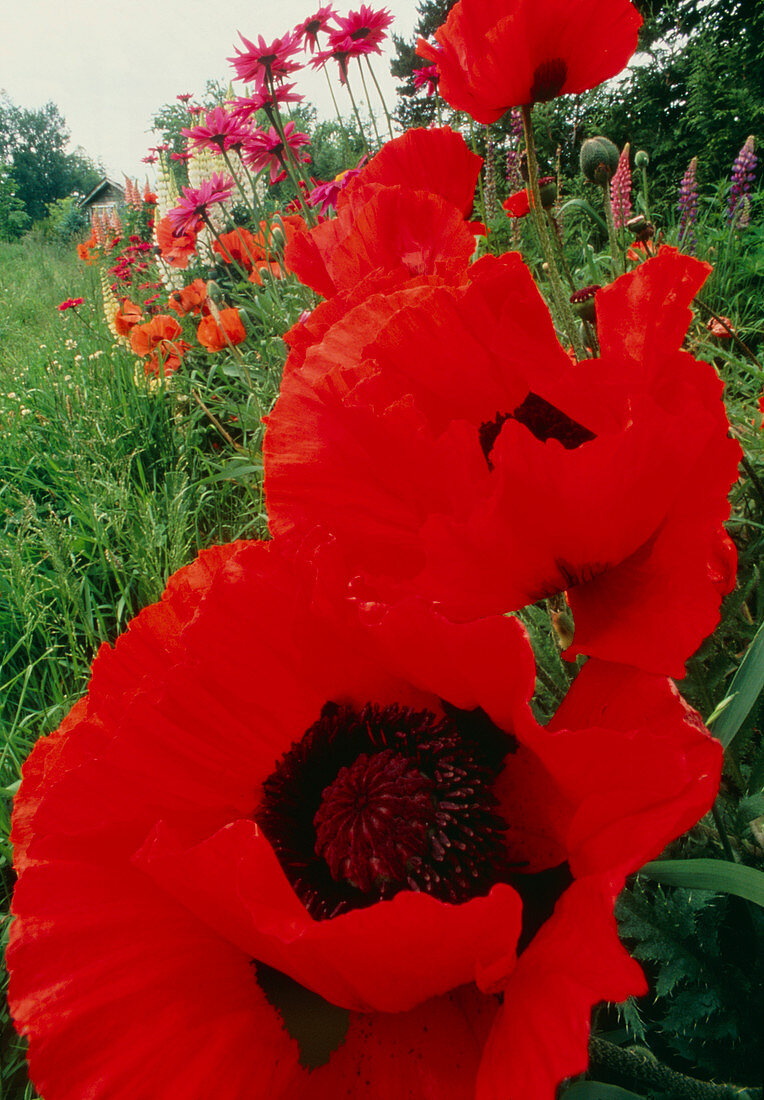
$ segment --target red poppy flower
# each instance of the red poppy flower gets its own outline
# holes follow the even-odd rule
[[[408,1100],[522,1097],[551,1100],[561,1077],[584,1070],[591,1004],[645,991],[643,975],[618,942],[611,904],[625,877],[707,810],[718,783],[721,752],[667,680],[591,661],[550,727],[536,727],[528,707],[535,671],[522,626],[505,616],[458,626],[418,603],[365,611],[365,625],[330,596],[335,580],[316,588],[287,565],[277,544],[241,543],[208,551],[172,579],[161,602],[143,611],[112,651],[104,646],[95,663],[89,691],[54,735],[39,742],[25,768],[12,822],[17,882],[9,953],[11,1011],[28,1044],[32,1078],[46,1100],[221,1096],[231,1100],[325,1100],[339,1096]],[[354,793],[364,792],[366,810],[354,809]]]
[[[287,363],[279,399],[268,421],[265,445],[267,507],[273,534],[324,526],[343,542],[355,574],[365,575],[375,592],[413,592],[435,601],[459,620],[523,607],[555,592],[567,591],[577,630],[569,655],[585,653],[681,677],[685,660],[717,624],[720,598],[734,583],[735,551],[721,524],[730,512],[726,496],[735,477],[740,448],[729,437],[717,373],[679,349],[691,316],[688,306],[711,269],[668,248],[595,296],[602,358],[573,365],[557,341],[549,313],[520,256],[486,257],[468,269],[469,282],[457,288],[432,286],[402,287],[394,304],[374,295],[339,318],[297,366]]]
[[[207,285],[205,280],[198,278],[190,284],[172,293],[167,301],[170,309],[182,316],[189,314],[197,314],[205,312],[208,298]]]
[[[120,336],[128,336],[135,325],[139,324],[144,318],[143,312],[139,306],[128,299],[124,299],[116,311],[113,320],[114,326]]]
[[[235,263],[247,271],[251,270],[254,264],[259,260],[264,258],[264,251],[261,245],[248,229],[240,227],[227,233],[222,234],[213,242],[213,251],[220,255],[226,263]]]
[[[196,250],[196,233],[188,229],[183,233],[176,236],[169,218],[163,217],[156,226],[156,237],[160,252],[161,259],[172,267],[187,268],[190,258]]]
[[[325,221],[307,232],[297,235],[287,247],[285,257],[288,268],[304,283],[326,298],[349,290],[372,272],[398,272],[401,279],[429,273],[455,278],[465,269],[474,250],[474,238],[457,209],[434,194],[398,186],[376,188],[372,197],[368,199],[369,189],[357,190],[343,203],[344,191],[340,196],[336,218]]]
[[[466,218],[472,212],[475,189],[483,159],[471,151],[461,135],[444,126],[431,129],[419,128],[408,130],[399,137],[387,142],[348,185],[351,192],[370,184],[399,185],[432,193],[455,205]]]
[[[232,345],[237,345],[246,339],[246,333],[237,308],[227,308],[219,311],[216,317],[211,314],[203,318],[197,329],[197,340],[210,352],[220,351]]]
[[[432,273],[444,278],[456,278],[464,271],[474,250],[474,239],[462,216],[471,211],[475,185],[481,162],[467,147],[462,138],[446,127],[433,130],[415,129],[390,142],[337,195],[337,216],[299,235],[288,245],[285,256],[288,268],[300,279],[326,298],[351,291],[369,275],[396,272],[401,279]]]
[[[503,208],[510,218],[519,218],[524,217],[530,213],[530,200],[527,188],[525,188],[509,196],[502,204]]]
[[[621,71],[637,47],[637,34],[643,20],[629,0],[516,0],[509,4],[502,0],[460,0],[451,9],[445,23],[435,31],[436,47],[419,38],[416,52],[439,67],[439,93],[455,108],[467,111],[475,120],[487,124],[496,121],[510,108],[549,100],[559,95],[579,93],[596,86]]]

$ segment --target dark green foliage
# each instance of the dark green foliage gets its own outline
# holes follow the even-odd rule
[[[419,36],[429,38],[444,21],[456,0],[420,0],[416,8],[418,16],[413,40],[407,41],[398,35],[392,34],[397,55],[391,61],[390,72],[402,82],[398,85],[399,100],[395,114],[398,122],[405,127],[430,125],[436,118],[435,101],[414,88],[412,71],[428,63],[416,55],[416,42]]]
[[[35,111],[17,106],[5,95],[0,104],[0,163],[12,168],[16,184],[16,192],[31,220],[39,220],[45,217],[48,205],[75,192],[85,195],[102,179],[102,174],[79,150],[73,153],[67,152],[69,136],[65,121],[58,108],[51,101]]]
[[[651,994],[639,1003],[651,1045],[657,1054],[680,1070],[739,1083],[757,1084],[760,1070],[760,1008],[764,979],[760,947],[764,930],[764,913],[756,906],[749,906],[735,898],[646,885],[638,881],[620,897],[617,909],[619,928],[633,955],[643,963],[650,979]]]
[[[13,240],[22,234],[29,227],[31,220],[25,210],[23,201],[19,198],[17,187],[12,170],[0,165],[0,240],[5,241]]]

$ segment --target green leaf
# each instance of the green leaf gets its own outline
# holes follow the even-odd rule
[[[764,687],[764,624],[762,624],[752,641],[732,681],[728,694],[716,708],[708,720],[708,724],[713,723],[713,733],[725,748],[732,742]]]
[[[764,873],[753,868],[723,860],[702,858],[682,860],[662,860],[649,862],[638,872],[656,881],[665,884],[720,893],[732,894],[764,907]]]
[[[582,199],[576,198],[572,198],[564,203],[558,210],[558,215],[562,215],[564,211],[572,207],[584,211],[601,229],[603,233],[607,233],[607,228],[604,221],[589,203]]]
[[[590,1081],[574,1083],[561,1094],[560,1100],[644,1100],[643,1097],[614,1085]]]

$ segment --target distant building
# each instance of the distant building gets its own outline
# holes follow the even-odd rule
[[[118,213],[120,208],[125,205],[125,189],[122,185],[104,177],[92,191],[79,201],[78,205],[82,210],[90,215],[94,213],[107,216]]]

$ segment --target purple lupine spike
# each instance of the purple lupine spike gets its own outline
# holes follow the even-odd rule
[[[516,108],[512,108],[510,115],[510,133],[515,140],[519,140],[523,135],[524,130],[522,112]]]
[[[698,158],[693,156],[685,172],[679,187],[678,207],[680,212],[679,231],[679,242],[689,252],[694,252],[697,242],[694,228],[697,220],[699,201],[697,182],[697,172]]]
[[[622,228],[630,217],[632,209],[631,198],[631,174],[629,160],[630,146],[627,142],[620,155],[616,170],[613,175],[610,187],[615,228]]]
[[[728,202],[728,218],[731,222],[734,218],[737,225],[743,227],[749,225],[750,215],[750,200],[748,194],[755,178],[757,159],[754,149],[754,136],[750,135],[744,144],[734,162],[731,180],[731,187]]]

